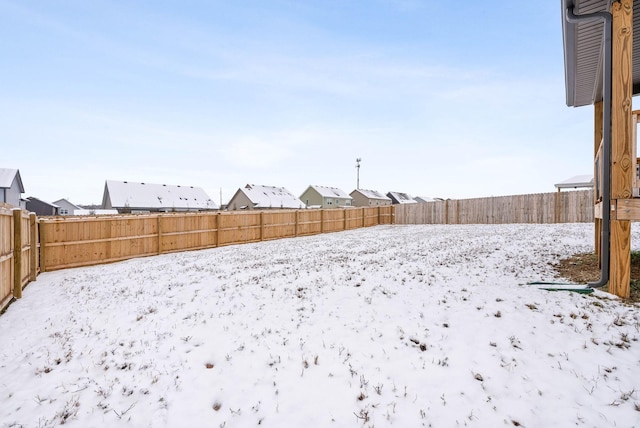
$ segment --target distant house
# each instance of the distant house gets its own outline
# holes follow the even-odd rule
[[[74,210],[73,215],[76,216],[87,216],[108,215],[114,215],[119,213],[117,209],[105,209],[85,208],[81,208],[77,210]]]
[[[54,216],[58,215],[59,211],[59,207],[55,204],[46,202],[34,197],[28,197],[26,200],[26,210],[34,213],[39,216]]]
[[[266,209],[300,209],[305,207],[301,200],[296,197],[284,187],[280,187],[259,185],[248,184],[244,187],[238,189],[227,205],[227,210],[243,210]]]
[[[353,198],[339,188],[311,185],[303,192],[300,198],[307,207],[320,208],[330,208],[351,207]]]
[[[554,185],[559,192],[563,189],[591,188],[593,188],[594,182],[593,175],[578,175],[569,178],[565,180]]]
[[[18,169],[0,168],[0,203],[8,204],[17,208],[21,208],[26,209],[26,201],[21,199],[21,194],[24,193],[24,187]]]
[[[84,208],[80,206],[74,204],[67,200],[63,198],[53,202],[55,204],[59,206],[59,215],[63,216],[68,215],[80,216],[99,215],[109,215],[118,214],[118,209],[105,209],[90,207],[92,208]]]
[[[217,205],[200,187],[173,185],[106,180],[105,185],[102,205],[103,209],[116,210],[120,213],[162,212],[183,211],[202,211],[219,209]]]
[[[405,193],[397,192],[389,192],[385,195],[388,196],[391,200],[393,205],[394,204],[413,204],[418,202],[409,195]]]
[[[357,207],[378,206],[387,205],[391,205],[391,199],[380,192],[373,190],[357,189],[349,193],[353,200],[352,204]]]
[[[445,200],[443,198],[418,196],[417,196],[413,198],[416,202],[421,203],[434,202],[441,201]]]
[[[66,199],[63,198],[53,202],[53,204],[57,205],[59,207],[59,211],[58,214],[63,216],[66,215],[74,215],[76,210],[81,210],[81,207],[78,206],[70,202]]]

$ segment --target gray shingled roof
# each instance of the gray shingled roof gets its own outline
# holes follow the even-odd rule
[[[0,168],[0,188],[10,188],[17,175],[19,189],[21,193],[24,193],[24,189],[20,175],[19,170],[15,169],[5,168]]]

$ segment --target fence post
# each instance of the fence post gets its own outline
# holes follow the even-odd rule
[[[298,233],[299,215],[299,210],[295,210],[295,224],[294,222],[295,230],[295,237],[298,237]]]
[[[263,241],[264,237],[264,211],[261,211],[260,214],[260,241]]]
[[[366,225],[365,213],[365,209],[366,208],[362,207],[362,227],[363,229]]]
[[[217,246],[220,247],[222,243],[222,226],[224,214],[220,212],[219,214],[218,212],[217,225]]]
[[[449,216],[449,199],[447,199],[445,203],[445,224],[449,224],[448,218]]]
[[[219,223],[219,218],[220,212],[216,212],[218,213],[214,213],[213,215],[215,219],[215,230],[214,241],[213,246],[216,247],[218,246]]]
[[[320,233],[324,233],[324,210],[322,209],[320,210],[321,216],[321,222]]]
[[[13,209],[14,227],[14,275],[13,294],[16,299],[22,298],[22,223],[22,213],[21,209]]]
[[[40,271],[41,273],[46,271],[46,224],[45,220],[41,218],[39,221],[39,244],[40,242],[39,259]]]
[[[30,272],[29,281],[35,281],[37,277],[37,221],[37,217],[35,213],[30,213],[30,254]]]
[[[347,209],[345,208],[343,208],[343,230],[346,231],[347,229]]]
[[[157,248],[158,255],[162,255],[162,236],[163,238],[162,231],[162,214],[158,214],[157,216],[157,220],[158,240],[158,250]]]

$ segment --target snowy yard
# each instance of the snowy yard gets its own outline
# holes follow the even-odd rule
[[[593,225],[587,224],[564,225],[384,226],[337,233],[146,258],[108,265],[44,273],[24,290],[24,298],[12,305],[0,319],[0,426],[145,427],[386,427],[522,426],[527,427],[640,427],[640,307],[626,305],[601,291],[591,295],[541,291],[525,282],[554,279],[550,264],[573,253],[592,251]],[[634,230],[633,247],[640,246],[640,235]]]

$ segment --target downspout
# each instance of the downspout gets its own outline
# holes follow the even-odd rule
[[[603,139],[602,162],[603,166],[602,217],[601,242],[601,269],[600,278],[597,282],[587,283],[589,287],[598,288],[603,287],[608,283],[610,274],[610,240],[611,186],[611,135],[612,87],[612,17],[611,13],[604,11],[589,14],[579,15],[574,14],[573,8],[566,7],[565,17],[567,22],[575,24],[587,21],[600,20],[604,21],[604,37],[603,48],[604,52],[603,75]]]

